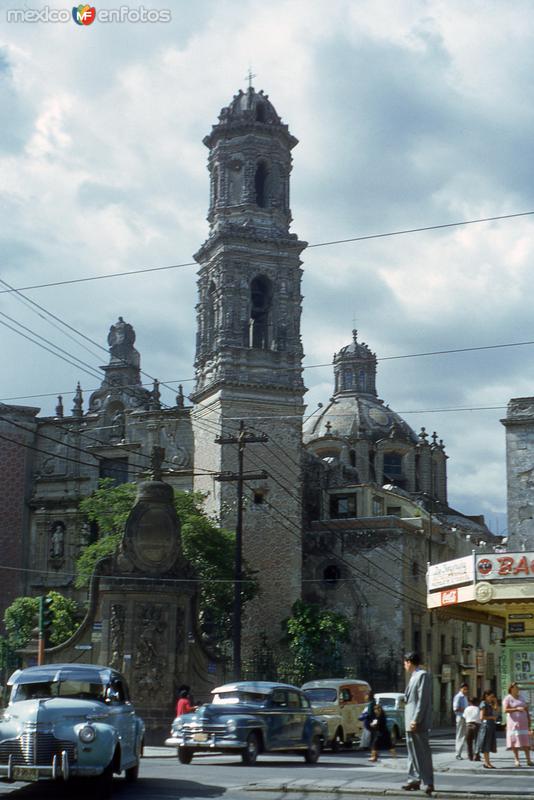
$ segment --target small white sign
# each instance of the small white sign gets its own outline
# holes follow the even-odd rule
[[[428,590],[430,591],[458,585],[474,581],[474,561],[473,554],[463,557],[429,566],[428,573]]]

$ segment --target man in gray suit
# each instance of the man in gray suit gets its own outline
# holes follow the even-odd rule
[[[434,790],[434,783],[432,757],[429,742],[429,732],[432,722],[432,683],[430,673],[420,667],[421,658],[417,652],[409,652],[404,657],[404,667],[410,677],[405,696],[406,701],[405,713],[406,740],[408,755],[408,768],[409,780],[401,787],[405,790],[419,790],[422,781],[426,785],[425,793],[430,796]]]

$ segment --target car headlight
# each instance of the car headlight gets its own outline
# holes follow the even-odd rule
[[[93,742],[96,737],[96,731],[94,727],[90,725],[85,725],[78,733],[79,738],[83,743],[87,744]]]
[[[226,725],[228,732],[232,733],[236,731],[237,727],[237,723],[235,720],[231,719],[229,720],[228,720]]]

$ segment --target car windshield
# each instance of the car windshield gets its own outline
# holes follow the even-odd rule
[[[11,702],[16,702],[31,699],[43,699],[59,697],[64,697],[78,699],[98,700],[103,701],[105,697],[105,685],[101,683],[91,683],[87,681],[79,680],[66,680],[64,681],[53,681],[29,683],[20,683],[13,686],[11,697]]]
[[[213,697],[212,703],[216,705],[225,705],[246,704],[261,705],[265,703],[266,699],[266,695],[258,693],[233,690],[235,691],[222,692],[216,693]]]
[[[395,708],[396,702],[395,698],[377,697],[377,701],[382,707],[383,708]]]
[[[337,693],[335,689],[331,688],[314,688],[312,689],[306,689],[304,692],[307,698],[308,698],[312,705],[321,705],[329,703],[335,703],[337,699]]]

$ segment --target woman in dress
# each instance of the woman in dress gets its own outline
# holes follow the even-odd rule
[[[514,755],[515,763],[516,768],[520,766],[519,754],[520,748],[524,751],[528,767],[533,765],[530,754],[530,717],[528,708],[528,704],[524,697],[520,695],[519,687],[517,683],[512,683],[508,688],[508,693],[503,702],[503,710],[506,714],[506,743],[507,749],[511,749]]]
[[[496,721],[498,709],[497,700],[495,694],[492,690],[488,690],[483,693],[483,698],[480,707],[480,718],[481,722],[477,742],[476,752],[482,753],[484,761],[483,767],[489,769],[495,769],[495,767],[490,761],[490,752],[494,753],[497,752],[496,739]]]

